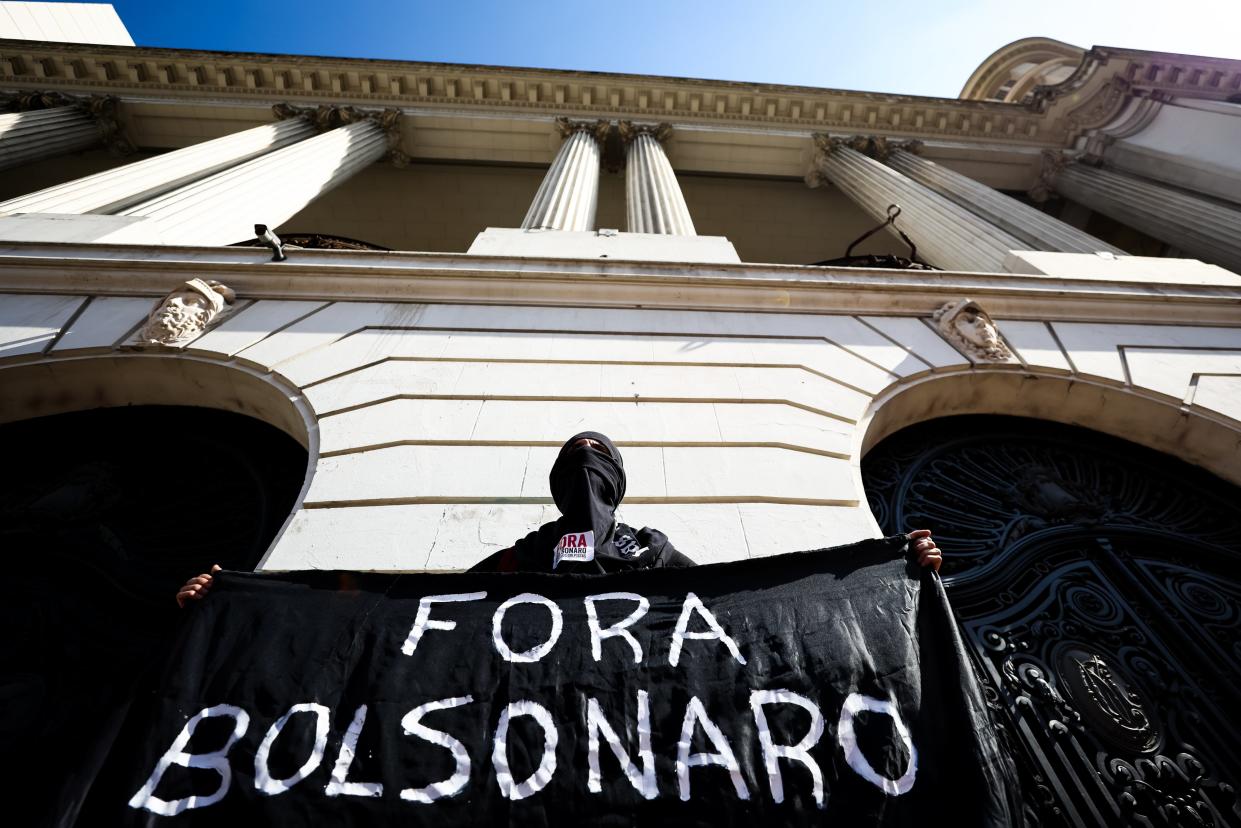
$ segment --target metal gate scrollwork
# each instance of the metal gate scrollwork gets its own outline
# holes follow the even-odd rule
[[[1009,417],[952,417],[912,426],[884,440],[863,459],[863,476],[872,510],[886,533],[929,527],[945,554],[942,576],[1001,734],[1021,771],[1026,821],[1032,825],[1241,826],[1236,784],[1241,783],[1241,575],[1241,492],[1200,470],[1124,441],[1067,426]]]

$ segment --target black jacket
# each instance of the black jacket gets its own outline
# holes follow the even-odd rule
[[[615,526],[614,546],[621,552],[615,556],[598,555],[593,561],[580,563],[562,560],[554,569],[552,552],[544,545],[535,542],[541,532],[545,532],[546,527],[535,530],[513,546],[490,555],[469,569],[473,572],[500,572],[523,571],[588,574],[600,574],[650,568],[695,566],[694,561],[676,549],[661,531],[645,527],[636,530],[626,524],[618,522]]]

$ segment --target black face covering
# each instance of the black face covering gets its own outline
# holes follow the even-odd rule
[[[549,484],[554,501],[564,517],[568,529],[594,529],[597,538],[603,537],[611,527],[614,512],[625,494],[626,478],[620,453],[609,438],[597,432],[583,432],[570,438],[562,447],[549,476]],[[573,443],[590,438],[606,447],[609,454],[585,445],[573,447]]]
[[[620,452],[608,436],[595,432],[583,432],[573,436],[563,445],[550,473],[549,482],[553,499],[563,516],[520,541],[515,546],[523,569],[554,569],[558,571],[600,571],[599,558],[619,558],[614,545],[615,511],[626,492],[626,477]],[[566,559],[555,565],[554,549],[566,534],[574,532],[582,533],[593,531],[595,562],[577,562]],[[590,438],[606,447],[610,455],[587,445],[572,447],[575,442]]]

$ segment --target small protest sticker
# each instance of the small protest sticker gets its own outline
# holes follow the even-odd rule
[[[594,535],[593,530],[582,532],[571,532],[564,535],[553,549],[553,570],[557,567],[561,561],[582,562],[588,562],[594,560],[595,554]]]
[[[650,548],[645,546],[641,546],[635,537],[627,532],[618,532],[614,540],[614,545],[621,557],[630,560],[637,559]]]

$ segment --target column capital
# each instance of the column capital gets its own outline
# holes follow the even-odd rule
[[[321,105],[317,107],[303,106],[283,102],[271,106],[277,120],[304,118],[314,125],[321,133],[351,124],[369,121],[375,123],[384,133],[388,149],[383,159],[398,167],[406,167],[412,159],[402,151],[401,110],[397,108],[373,109],[348,106]]]
[[[843,148],[855,151],[881,163],[886,161],[893,152],[900,150],[920,155],[924,143],[916,139],[903,139],[893,140],[883,136],[837,136],[826,133],[813,133],[814,150],[810,168],[804,177],[805,182],[809,188],[817,188],[824,185],[827,181],[821,172],[821,168],[826,159]]]
[[[118,115],[119,98],[113,96],[94,95],[78,104],[93,117],[99,130],[102,143],[113,155],[125,156],[133,153],[137,148],[127,135]]]
[[[815,146],[816,161],[843,147],[849,148],[880,162],[885,162],[893,151],[902,150],[916,154],[922,151],[923,142],[916,139],[890,139],[885,136],[870,135],[836,136],[825,133],[816,133],[812,136]]]
[[[603,146],[611,129],[612,124],[609,120],[601,119],[592,121],[588,120],[573,120],[563,116],[555,118],[555,127],[561,138],[566,138],[577,132],[586,132],[591,134],[599,145]]]
[[[120,156],[129,155],[137,149],[128,137],[118,117],[118,97],[110,95],[91,95],[87,96],[71,95],[54,91],[31,91],[14,93],[3,97],[0,110],[17,113],[41,111],[64,107],[71,107],[87,114],[92,118],[99,132],[100,141],[111,154]]]
[[[672,125],[666,122],[656,123],[641,123],[637,124],[628,120],[623,120],[618,123],[618,130],[621,138],[625,145],[632,143],[639,135],[646,134],[651,136],[658,142],[662,144],[670,137],[673,131]]]
[[[75,96],[53,91],[30,91],[5,94],[0,108],[7,112],[23,112],[36,111],[67,106],[79,106],[83,99],[79,96]]]
[[[1057,175],[1069,164],[1073,163],[1078,159],[1059,150],[1045,149],[1040,154],[1040,168],[1038,178],[1034,186],[1027,192],[1031,199],[1040,204],[1047,201],[1054,192],[1054,181]]]

